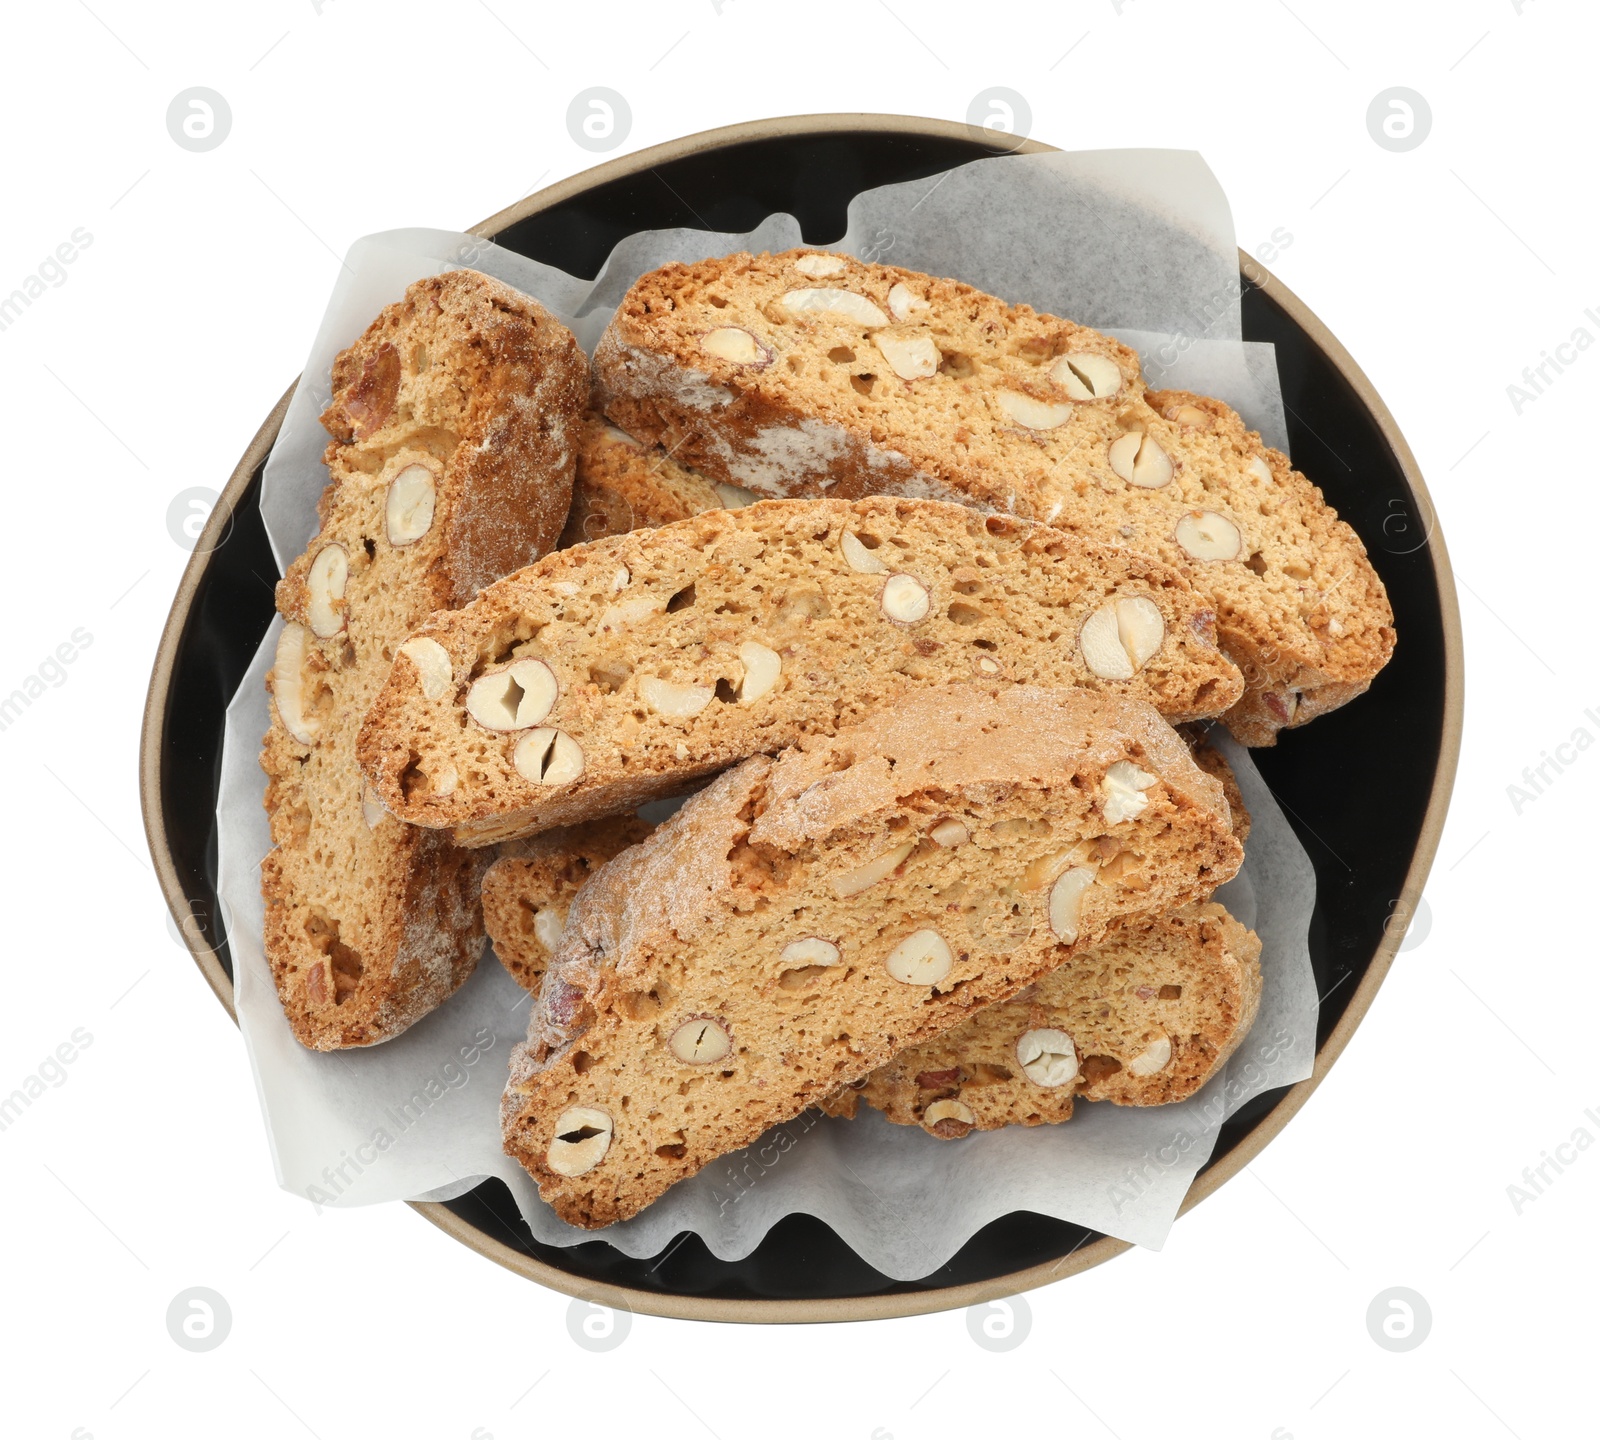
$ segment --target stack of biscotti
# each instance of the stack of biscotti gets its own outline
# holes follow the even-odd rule
[[[455,847],[447,835],[403,824],[363,785],[356,759],[357,728],[408,636],[436,609],[466,603],[486,583],[535,559],[555,544],[566,516],[588,379],[587,361],[571,334],[533,300],[475,271],[455,271],[414,283],[334,364],[332,401],[321,420],[333,438],[324,455],[331,479],[319,505],[320,531],[277,586],[277,606],[285,621],[269,682],[272,722],[261,749],[273,846],[262,865],[266,956],[293,1032],[304,1045],[323,1050],[373,1044],[395,1036],[447,998],[470,973],[484,944],[478,893],[485,858]]]
[[[1245,674],[1248,690],[1224,719],[1240,740],[1257,746],[1361,694],[1391,655],[1395,636],[1387,597],[1359,539],[1282,453],[1266,448],[1227,405],[1185,392],[1146,390],[1134,351],[1093,330],[992,297],[960,283],[824,252],[792,251],[776,255],[739,254],[651,271],[631,287],[595,352],[596,386],[607,416],[630,435],[709,481],[785,496],[886,493],[941,498],[1038,519],[1085,538],[1129,546],[1184,570],[1217,611],[1220,644]]]
[[[934,501],[879,497],[857,500],[767,501],[561,550],[486,590],[470,606],[435,618],[403,647],[360,732],[360,762],[382,805],[408,823],[451,829],[462,844],[483,845],[631,810],[647,800],[677,792],[741,759],[845,726],[917,689],[972,678],[1138,696],[1175,722],[1219,715],[1239,698],[1243,680],[1216,647],[1212,611],[1175,570],[1128,550],[1082,541],[1041,525]]]
[[[935,1039],[901,1053],[860,1081],[816,1102],[828,1114],[849,1118],[863,1100],[897,1123],[916,1124],[943,1139],[1010,1124],[1060,1123],[1072,1118],[1074,1097],[1142,1106],[1186,1099],[1216,1073],[1251,1029],[1260,997],[1259,940],[1216,903],[1198,903],[1132,926],[1046,975],[1014,1000],[989,1007]],[[485,925],[496,954],[520,985],[536,992],[577,894],[595,871],[651,832],[644,822],[628,817],[548,832],[491,866],[482,884]],[[1219,752],[1185,729],[1195,762],[1222,785],[1235,837],[1244,845],[1250,821],[1230,766]],[[958,839],[958,829],[947,823],[943,838]]]
[[[721,776],[639,844],[624,850],[578,891],[540,990],[527,1044],[516,1051],[502,1111],[507,1148],[531,1173],[560,1216],[594,1227],[631,1215],[709,1161],[998,1003],[1124,930],[1202,899],[1237,870],[1241,855],[1222,787],[1194,763],[1185,744],[1147,703],[1117,695],[1009,684],[954,684],[914,689],[855,724],[804,739],[775,759],[757,754]]]

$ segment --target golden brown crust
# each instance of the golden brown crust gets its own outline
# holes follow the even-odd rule
[[[877,497],[854,501],[780,501],[713,513],[555,553],[487,591],[468,608],[433,618],[422,642],[442,647],[438,692],[430,697],[408,652],[401,654],[362,731],[362,768],[388,808],[412,823],[453,828],[463,843],[484,844],[634,808],[654,796],[674,793],[744,756],[850,723],[877,705],[917,687],[981,677],[1139,695],[1176,720],[1221,713],[1243,689],[1236,672],[1211,642],[1212,613],[1176,573],[1145,556],[1081,541],[1032,523],[937,502]],[[468,716],[467,699],[477,678],[525,661],[544,664],[555,678],[555,702],[517,730],[493,731]],[[1126,679],[1102,679],[1085,661],[1083,633],[1090,617],[1126,606],[1159,618],[1157,646]],[[525,735],[565,734],[583,761],[579,778],[549,785],[518,772],[515,757]],[[890,575],[862,571],[847,546],[859,541],[881,569],[912,580],[926,599],[920,618],[897,622],[885,609]],[[746,692],[761,651],[772,666],[769,689]],[[674,696],[697,709],[673,716]]]
[[[417,282],[335,361],[333,399],[323,419],[333,438],[325,456],[332,478],[319,503],[320,532],[276,587],[278,609],[288,623],[270,680],[272,724],[261,749],[273,848],[262,864],[265,951],[287,1016],[300,1043],[319,1050],[374,1044],[398,1034],[449,996],[473,969],[483,945],[477,889],[489,857],[456,849],[445,836],[414,830],[385,812],[363,786],[355,760],[356,730],[401,641],[436,609],[467,598],[500,567],[524,564],[556,539],[569,496],[587,364],[571,335],[534,301],[477,272],[458,271]],[[431,494],[431,504],[389,505],[395,494]],[[334,579],[316,569],[336,560]]]
[[[957,686],[914,692],[850,730],[809,738],[775,760],[757,756],[723,775],[641,843],[621,853],[580,890],[541,988],[527,1043],[515,1053],[502,1113],[508,1151],[538,1180],[543,1195],[568,1222],[595,1227],[634,1213],[677,1180],[987,1005],[1002,1001],[1131,920],[1198,899],[1236,871],[1240,859],[1218,783],[1194,766],[1185,746],[1145,703],[1089,693]],[[1127,761],[1147,777],[1139,809],[1114,813],[1111,770]],[[567,1158],[610,1126],[602,1160],[576,1175]]]
[[[1222,646],[1246,672],[1251,695],[1229,723],[1246,743],[1264,744],[1285,724],[1297,724],[1352,697],[1386,663],[1394,644],[1392,612],[1360,541],[1280,452],[1272,451],[1223,402],[1178,391],[1145,391],[1134,352],[1095,331],[988,296],[959,283],[837,255],[832,274],[816,276],[817,251],[739,255],[651,271],[629,291],[596,351],[596,382],[606,412],[618,425],[705,476],[783,495],[891,493],[932,496],[1041,519],[1084,537],[1128,545],[1186,570],[1215,603]],[[1183,516],[1218,514],[1240,539],[1234,558],[1202,559],[1179,539]],[[1116,468],[1113,444],[1141,434],[1170,462],[1168,480],[1146,473],[1136,484]],[[1110,368],[1116,387],[1097,399],[1059,368],[1067,358],[1087,355]],[[787,307],[788,295],[845,291],[868,306],[856,316]],[[939,369],[918,372],[919,345]],[[725,338],[742,334],[751,343],[729,350]]]

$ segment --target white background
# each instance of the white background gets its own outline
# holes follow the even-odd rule
[[[1600,1146],[1584,1150],[1518,1211],[1506,1189],[1580,1127],[1600,1141],[1600,1064],[1594,1056],[1593,812],[1600,756],[1588,749],[1519,813],[1506,788],[1580,727],[1600,739],[1590,597],[1599,529],[1591,432],[1600,354],[1586,350],[1518,415],[1506,388],[1581,325],[1600,340],[1593,185],[1595,12],[1568,0],[1252,0],[1204,7],[1159,0],[990,5],[820,0],[662,0],[634,7],[284,0],[241,6],[93,2],[9,9],[5,37],[6,224],[0,232],[0,297],[82,227],[93,241],[0,337],[8,438],[0,693],[10,693],[80,626],[93,640],[1,738],[11,984],[0,1012],[0,1093],[8,1093],[81,1027],[93,1040],[0,1139],[7,1216],[0,1433],[23,1436],[511,1437],[550,1433],[904,1437],[1034,1432],[1089,1437],[1589,1434]],[[712,1327],[637,1317],[619,1348],[593,1354],[569,1334],[568,1301],[484,1262],[401,1206],[324,1215],[275,1188],[240,1041],[172,935],[144,850],[135,782],[139,715],[155,643],[187,553],[168,533],[168,504],[188,486],[217,488],[303,358],[344,248],[360,234],[410,224],[461,227],[598,160],[567,133],[568,102],[596,84],[626,96],[633,122],[613,155],[746,118],[814,111],[893,111],[958,119],[992,85],[1024,95],[1035,135],[1065,147],[1172,146],[1199,149],[1223,181],[1246,249],[1288,232],[1270,265],[1339,335],[1388,401],[1429,479],[1457,565],[1469,671],[1466,750],[1424,917],[1348,1051],[1302,1113],[1249,1170],[1179,1223],[1163,1253],[1136,1253],[1027,1297],[1030,1332],[1005,1354],[979,1347],[962,1312],[849,1328]],[[167,1304],[191,1285],[225,1295],[233,1327],[218,1349],[191,1354],[168,1337]],[[167,105],[193,85],[219,91],[233,111],[225,142],[194,154],[168,136]],[[1423,144],[1397,154],[1368,134],[1368,102],[1397,84],[1425,96],[1433,124]],[[1418,1348],[1392,1354],[1368,1334],[1368,1303],[1394,1285],[1425,1296],[1432,1328]]]

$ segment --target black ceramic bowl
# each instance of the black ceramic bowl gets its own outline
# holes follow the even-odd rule
[[[1322,1003],[1312,1079],[1259,1096],[1228,1121],[1184,1205],[1196,1204],[1255,1157],[1319,1083],[1369,1006],[1404,934],[1436,848],[1456,764],[1462,715],[1462,654],[1451,570],[1422,478],[1388,411],[1352,360],[1305,306],[1242,252],[1244,337],[1275,343],[1294,459],[1363,538],[1394,605],[1400,645],[1367,696],[1254,755],[1316,866],[1319,893],[1309,942]],[[630,1259],[599,1238],[566,1250],[533,1242],[503,1184],[490,1180],[456,1201],[416,1208],[477,1252],[551,1287],[617,1307],[694,1318],[762,1321],[873,1318],[968,1305],[1077,1273],[1122,1251],[1123,1243],[1048,1217],[1014,1212],[984,1227],[940,1270],[911,1282],[892,1281],[863,1262],[826,1224],[806,1216],[785,1218],[744,1261],[719,1261],[692,1235],[650,1259]],[[742,232],[777,210],[798,216],[807,244],[825,245],[843,233],[849,199],[865,188],[917,178],[998,151],[985,134],[955,123],[887,116],[849,115],[778,119],[711,132],[613,161],[539,193],[476,228],[499,244],[580,276],[593,277],[616,241],[640,229],[687,225]],[[232,968],[217,901],[215,809],[225,709],[272,616],[275,568],[258,510],[260,474],[288,401],[286,394],[260,429],[227,484],[186,571],[160,644],[144,719],[140,778],[148,839],[165,896],[204,977],[232,1013]]]

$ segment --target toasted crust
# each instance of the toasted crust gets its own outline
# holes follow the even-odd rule
[[[699,1167],[989,1004],[1002,1001],[1131,920],[1200,898],[1236,870],[1240,859],[1219,785],[1195,766],[1184,745],[1147,704],[1088,693],[956,686],[914,692],[852,729],[806,740],[775,760],[758,755],[720,777],[650,836],[609,863],[579,892],[542,985],[526,1045],[516,1050],[501,1113],[507,1145],[563,1219],[592,1228],[630,1215]],[[1143,810],[1119,821],[1107,815],[1106,771],[1129,758],[1150,775]],[[935,930],[948,965],[907,969],[907,947]],[[938,842],[930,831],[951,818],[967,827],[964,844]],[[682,1058],[683,1036],[709,1042],[704,1065]],[[566,1157],[585,1146],[605,1153],[579,1174]],[[1084,886],[1078,906],[1063,899],[1075,882]]]
[[[377,692],[398,644],[435,609],[464,600],[501,570],[524,564],[555,542],[570,494],[574,450],[586,384],[586,361],[571,335],[534,301],[477,272],[458,271],[417,282],[334,362],[334,398],[322,420],[334,438],[325,455],[332,478],[319,503],[320,533],[277,585],[277,607],[288,623],[270,681],[272,724],[261,749],[273,848],[262,864],[266,954],[292,1029],[303,1045],[324,1050],[377,1043],[398,1034],[444,1000],[471,972],[483,945],[477,892],[487,857],[458,850],[443,836],[414,829],[387,815],[364,789],[354,757],[358,722]],[[407,471],[432,478],[432,520],[416,540],[391,537],[387,509],[390,485]],[[342,551],[346,578],[332,615],[338,631],[318,637],[314,621],[329,629],[328,606],[315,604],[311,567],[332,546]]]
[[[1261,988],[1259,939],[1214,903],[1200,903],[1136,923],[1048,974],[1013,1000],[986,1008],[946,1034],[902,1052],[855,1087],[839,1092],[822,1106],[831,1114],[854,1114],[858,1100],[880,1110],[894,1123],[920,1126],[942,1139],[961,1138],[975,1129],[1060,1123],[1072,1118],[1075,1098],[1147,1107],[1186,1099],[1215,1074],[1249,1032],[1258,1010]],[[1042,1030],[1056,1031],[1073,1041],[1076,1074],[1058,1081],[1035,1061],[1035,1070],[1048,1084],[1029,1077],[1018,1051],[1025,1035]],[[953,1107],[929,1108],[953,1100],[974,1118],[948,1113]]]
[[[809,733],[826,733],[917,687],[977,677],[1139,695],[1176,720],[1222,712],[1238,698],[1243,682],[1210,641],[1211,613],[1173,570],[1125,550],[1083,542],[1028,522],[937,502],[878,497],[854,501],[785,501],[715,512],[555,553],[487,591],[466,609],[433,618],[423,635],[442,647],[452,667],[448,685],[430,699],[410,656],[402,651],[362,730],[362,769],[388,808],[411,823],[451,828],[462,843],[484,844],[636,808],[754,752],[771,752]],[[494,731],[468,718],[467,698],[478,676],[529,659],[547,664],[557,683],[553,708],[518,731]],[[1087,666],[1081,648],[1085,622],[1113,599],[1160,613],[1160,645],[1128,680],[1101,680]],[[846,533],[878,548],[927,592],[926,612],[912,623],[896,623],[883,608],[889,577],[853,569],[843,547]],[[568,736],[583,764],[577,779],[542,784],[517,771],[514,755],[525,734]],[[744,696],[753,643],[779,664],[769,691]],[[689,714],[669,714],[663,693],[699,707]]]
[[[985,295],[956,282],[841,256],[825,278],[796,268],[812,251],[737,255],[650,271],[630,289],[595,352],[596,382],[606,414],[625,430],[708,478],[779,495],[891,493],[942,498],[1039,519],[1087,538],[1127,545],[1188,570],[1216,607],[1222,644],[1245,673],[1250,694],[1227,722],[1243,742],[1257,745],[1357,695],[1389,659],[1395,639],[1388,599],[1359,539],[1311,483],[1219,401],[1178,391],[1146,391],[1135,352],[1096,331]],[[1200,560],[1179,542],[1176,526],[1189,512],[1215,512],[1236,527],[1243,541],[1234,559]],[[1113,468],[1112,443],[1140,431],[1173,462],[1168,483],[1134,484]],[[1055,366],[1081,354],[1109,363],[1121,377],[1115,391],[1079,402]],[[786,307],[785,296],[815,290],[847,291],[869,304],[856,316]],[[891,361],[894,345],[922,347],[940,368],[919,374],[914,349]],[[741,353],[705,341],[742,330],[754,342]]]

